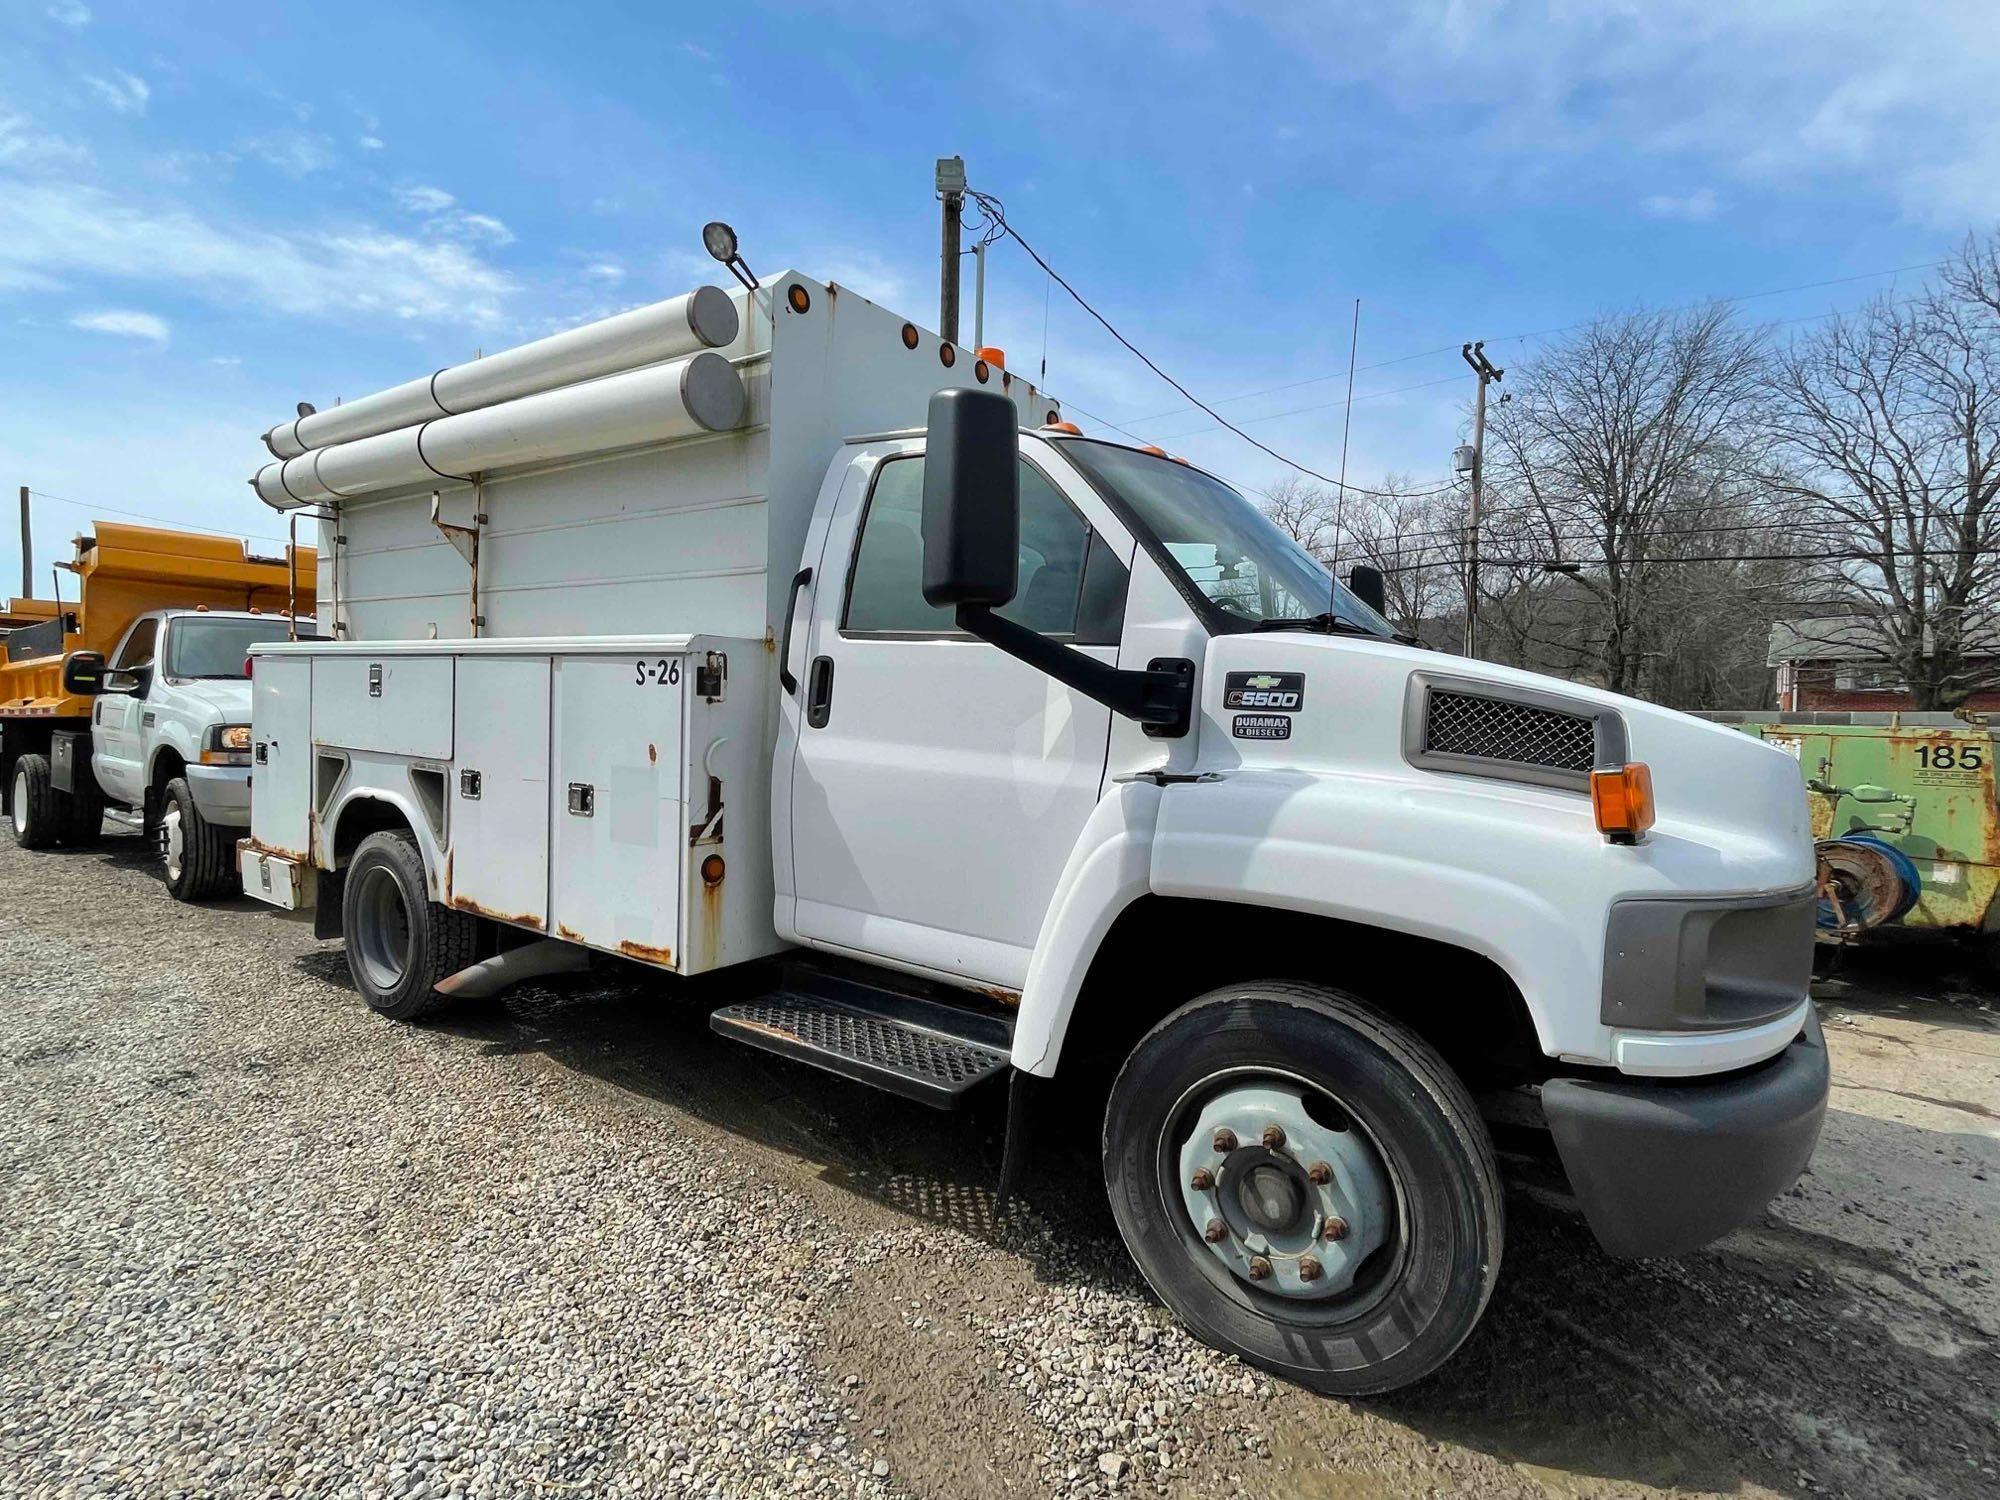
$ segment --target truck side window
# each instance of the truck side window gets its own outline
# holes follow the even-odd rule
[[[109,665],[109,670],[128,671],[151,664],[154,659],[159,623],[158,618],[146,618],[137,622],[119,649],[115,659]]]
[[[1115,644],[1121,630],[1127,574],[1122,564],[1040,471],[1024,461],[1021,465],[1021,537],[1018,585],[1013,601],[997,613],[1046,635],[1072,637],[1086,644]],[[912,456],[886,460],[877,472],[856,551],[842,628],[852,633],[957,634],[951,611],[927,604],[921,591],[923,459]]]

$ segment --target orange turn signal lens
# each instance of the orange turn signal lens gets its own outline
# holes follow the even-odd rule
[[[1062,420],[1054,420],[1044,424],[1043,430],[1061,433],[1068,435],[1081,436],[1081,429],[1074,423]]]
[[[1592,771],[1590,779],[1591,798],[1596,827],[1614,842],[1633,842],[1654,824],[1655,814],[1652,780],[1649,767],[1643,763],[1630,763],[1620,768]]]

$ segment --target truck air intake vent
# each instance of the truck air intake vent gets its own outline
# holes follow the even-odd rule
[[[1410,679],[1404,714],[1404,754],[1411,764],[1429,770],[1487,777],[1586,792],[1593,767],[1625,764],[1627,739],[1623,718],[1615,709],[1526,685],[1503,684],[1439,673],[1417,672]]]
[[[1495,759],[1587,774],[1595,762],[1595,721],[1592,717],[1465,693],[1433,690],[1429,695],[1423,746],[1428,752]]]

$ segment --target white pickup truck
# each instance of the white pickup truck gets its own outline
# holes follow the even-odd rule
[[[191,902],[240,891],[235,846],[250,824],[250,684],[247,667],[251,647],[286,640],[292,630],[284,616],[198,608],[154,610],[137,616],[107,659],[85,652],[72,653],[66,680],[71,689],[92,698],[90,768],[108,807],[157,836],[167,890],[178,900]]]
[[[1400,645],[1380,615],[1219,478],[1151,449],[1083,437],[1031,384],[838,286],[788,272],[755,285],[707,289],[275,427],[255,487],[278,508],[322,507],[319,599],[334,603],[331,642],[256,647],[253,834],[240,848],[246,889],[342,935],[360,994],[394,1019],[603,953],[687,976],[756,962],[759,997],[713,1011],[721,1034],[940,1106],[1009,1079],[1002,1193],[1018,1181],[1049,1086],[1103,1084],[1102,1164],[1115,1220],[1148,1282],[1200,1337],[1324,1391],[1386,1391],[1436,1369],[1480,1319],[1501,1264],[1503,1194],[1484,1099],[1544,1130],[1597,1237],[1616,1255],[1678,1254],[1755,1217],[1809,1160],[1828,1096],[1826,1056],[1810,998],[1813,852],[1795,763],[1745,736],[1595,689]]]

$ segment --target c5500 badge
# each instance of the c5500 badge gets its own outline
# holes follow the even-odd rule
[[[1232,672],[1225,675],[1225,709],[1285,713],[1297,712],[1303,705],[1304,674],[1291,672]]]
[[[1287,714],[1240,714],[1233,717],[1232,728],[1233,737],[1250,740],[1289,740],[1292,720]]]

